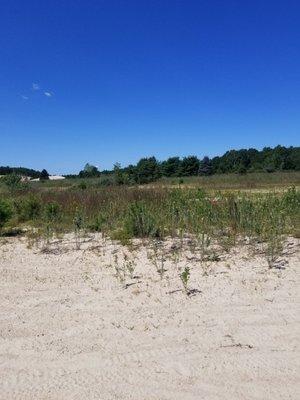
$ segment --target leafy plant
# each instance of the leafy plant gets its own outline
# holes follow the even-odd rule
[[[187,296],[189,296],[189,292],[188,285],[190,277],[190,271],[189,267],[186,266],[184,270],[180,275],[181,280],[184,288],[184,290]]]
[[[153,240],[150,251],[148,254],[148,256],[155,267],[155,268],[161,279],[163,279],[164,273],[165,273],[164,262],[165,262],[164,255],[163,246],[161,242],[157,240]]]
[[[77,208],[75,214],[73,221],[74,226],[74,230],[76,247],[77,251],[80,247],[80,236],[84,225],[84,221],[83,216],[81,211]]]

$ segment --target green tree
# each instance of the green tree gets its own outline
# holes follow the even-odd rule
[[[161,163],[161,167],[162,175],[169,177],[180,176],[181,166],[182,163],[179,157],[171,157]]]
[[[156,180],[160,178],[161,176],[160,166],[158,162],[155,157],[151,157],[149,158],[143,158],[137,163],[136,170],[136,180],[138,184],[148,183]]]
[[[137,183],[137,167],[131,164],[130,165],[123,169],[124,175],[126,179],[126,183],[129,184],[133,184]]]
[[[119,163],[115,163],[114,166],[114,180],[117,185],[121,185],[125,183],[124,174],[121,168],[121,164]]]
[[[200,163],[199,159],[195,156],[187,156],[189,157],[184,157],[181,164],[181,175],[184,176],[190,176],[197,175],[199,170]]]
[[[96,177],[100,176],[100,172],[99,172],[97,167],[88,163],[87,163],[84,168],[84,169],[79,172],[79,177],[81,178],[85,178]]]
[[[213,168],[212,167],[212,163],[209,157],[207,156],[206,155],[200,163],[199,172],[200,175],[211,175],[212,173]]]
[[[46,169],[43,169],[41,172],[40,176],[40,180],[42,181],[47,180],[49,180],[49,175]]]

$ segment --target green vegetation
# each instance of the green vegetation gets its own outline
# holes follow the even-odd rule
[[[188,297],[189,294],[188,285],[190,277],[190,271],[188,267],[185,267],[184,271],[180,274],[180,276],[183,286],[184,290]]]
[[[261,172],[256,172],[245,174],[217,174],[206,176],[196,176],[177,178],[161,178],[158,182],[152,183],[152,185],[159,186],[187,187],[191,188],[195,187],[199,187],[209,191],[222,190],[263,190],[265,191],[274,189],[279,190],[293,186],[300,187],[300,171],[278,171],[273,173]]]
[[[0,205],[0,219],[1,227],[20,228],[24,227],[37,230],[49,240],[55,234],[66,232],[75,232],[76,248],[80,248],[80,239],[83,232],[90,231],[97,231],[126,243],[132,238],[136,237],[154,240],[170,237],[182,238],[185,234],[191,237],[191,246],[200,249],[202,263],[216,256],[209,254],[210,244],[217,241],[226,251],[239,240],[246,237],[265,243],[269,266],[273,266],[281,251],[285,235],[298,235],[300,218],[300,192],[293,187],[280,193],[271,192],[263,193],[221,192],[209,193],[197,188],[175,189],[160,187],[140,187],[118,186],[103,188],[76,189],[72,187],[66,190],[46,190],[42,187],[13,193],[8,190],[2,194]]]
[[[119,163],[115,163],[113,171],[104,171],[100,172],[96,166],[87,163],[82,171],[77,175],[67,175],[68,180],[77,179],[96,179],[99,186],[145,184],[157,181],[161,178],[179,178],[178,183],[190,177],[208,177],[216,175],[233,174],[243,176],[258,172],[270,174],[276,172],[296,171],[300,172],[300,147],[290,147],[278,146],[272,149],[267,147],[260,151],[253,149],[229,150],[224,155],[211,158],[205,156],[202,160],[193,155],[182,158],[176,157],[171,157],[164,161],[160,162],[154,157],[143,158],[135,165],[129,165],[123,169]],[[47,171],[43,170],[41,172],[23,168],[0,167],[0,175],[16,174],[37,177],[44,181],[49,178]]]
[[[200,176],[207,177],[217,174],[237,174],[244,175],[248,173],[261,172],[271,173],[277,171],[300,171],[300,147],[288,147],[278,146],[273,149],[269,148],[265,148],[261,151],[253,149],[230,150],[220,157],[218,156],[211,159],[206,156],[201,160],[196,156],[188,156],[181,159],[178,157],[171,157],[165,161],[159,162],[155,157],[145,158],[141,159],[135,166],[131,165],[122,169],[120,164],[116,164],[114,171],[116,178],[115,183],[120,184],[143,184],[153,182],[158,180],[162,177],[172,178],[177,177],[191,177]]]
[[[182,158],[174,157],[160,164],[154,157],[141,159],[136,165],[121,169],[120,164],[115,164],[113,173],[100,173],[96,167],[88,164],[76,179],[72,178],[61,181],[49,181],[47,170],[40,173],[41,182],[25,182],[15,173],[10,173],[0,180],[0,227],[2,235],[25,230],[32,243],[41,237],[47,245],[54,236],[68,232],[74,232],[76,248],[80,248],[82,238],[85,232],[99,232],[126,245],[134,238],[145,238],[151,241],[153,252],[152,261],[162,279],[165,271],[164,265],[165,257],[160,245],[165,237],[180,238],[189,237],[189,246],[192,253],[196,250],[205,274],[208,274],[210,260],[218,260],[218,254],[212,251],[212,245],[216,243],[226,252],[239,241],[247,238],[249,242],[262,243],[268,264],[271,269],[276,263],[282,251],[284,239],[288,235],[300,236],[300,192],[299,148],[284,148],[279,146],[274,149],[232,151],[211,160],[205,156],[201,161],[194,156]],[[133,264],[126,259],[123,267],[133,274]],[[188,270],[181,278],[187,292]],[[267,165],[270,172],[246,172],[264,169]],[[216,172],[231,171],[230,175]],[[281,170],[272,173],[273,168]]]
[[[5,224],[11,217],[13,213],[12,207],[10,203],[8,201],[2,200],[0,198],[0,233],[1,231],[1,230]]]
[[[22,176],[25,176],[35,178],[39,178],[40,176],[40,171],[35,170],[27,168],[21,167],[14,167],[4,166],[0,166],[0,176],[4,175],[15,174]]]
[[[99,172],[97,167],[94,166],[87,163],[82,171],[79,172],[79,177],[82,178],[91,178],[100,176],[100,172]]]
[[[44,169],[43,169],[40,174],[40,177],[39,177],[41,181],[48,180],[49,180],[49,176],[48,172]]]
[[[2,178],[2,181],[7,188],[8,190],[12,192],[26,189],[26,185],[24,185],[21,179],[21,176],[20,176],[15,173],[10,173],[12,174],[7,175]]]

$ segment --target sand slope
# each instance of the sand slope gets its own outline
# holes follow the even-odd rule
[[[133,399],[137,400],[242,399],[300,399],[299,310],[299,239],[289,239],[280,269],[268,270],[265,259],[257,251],[254,255],[248,246],[238,247],[229,254],[222,254],[220,261],[211,263],[205,275],[201,263],[186,252],[190,260],[183,259],[176,267],[173,260],[167,259],[164,264],[166,271],[162,280],[147,256],[147,249],[144,245],[135,251],[136,263],[135,278],[120,283],[114,275],[115,253],[121,265],[122,246],[102,240],[100,236],[85,240],[80,250],[75,250],[74,240],[67,236],[62,242],[52,245],[49,253],[42,253],[38,248],[28,249],[25,239],[12,238],[0,246],[1,307],[0,322],[0,399],[37,399],[41,400],[56,399]],[[190,288],[200,291],[189,298],[183,293],[178,270],[187,264],[191,269]]]

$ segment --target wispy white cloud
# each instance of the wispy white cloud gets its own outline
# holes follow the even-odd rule
[[[36,91],[40,90],[40,87],[38,83],[32,83],[32,90]]]
[[[38,99],[41,95],[43,96],[47,96],[45,97],[50,98],[54,96],[54,92],[49,90],[46,90],[39,85],[39,83],[33,82],[31,86],[31,90],[34,92],[40,92],[36,94]],[[21,94],[20,93],[20,97],[24,100],[29,100],[30,96],[25,95]],[[34,97],[36,97],[35,95]]]

